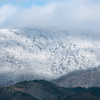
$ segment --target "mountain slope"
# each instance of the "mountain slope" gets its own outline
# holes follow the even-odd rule
[[[50,80],[58,78],[69,73],[70,72],[77,70],[84,69],[92,68],[97,66],[100,65],[100,41],[100,37],[99,33],[94,33],[89,31],[85,32],[71,32],[63,31],[55,29],[42,29],[22,28],[8,28],[6,29],[1,29],[0,32],[0,85],[9,85],[17,83],[17,82],[25,80],[42,79]]]
[[[38,100],[36,99],[30,95],[26,93],[14,90],[10,87],[4,87],[0,88],[0,100]]]
[[[79,71],[73,72],[59,78],[55,80],[52,80],[52,84],[53,83],[59,86],[64,87],[78,87],[78,86],[87,88],[92,87],[100,87],[100,65],[99,67],[91,69]]]

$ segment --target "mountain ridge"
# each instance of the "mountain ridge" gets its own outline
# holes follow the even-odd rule
[[[86,70],[75,71],[66,75],[59,78],[51,81],[53,83],[59,86],[64,87],[70,88],[73,87],[83,87],[87,88],[92,87],[100,87],[100,86],[99,82],[100,83],[99,79],[100,75],[100,66],[98,66],[98,67]]]
[[[43,80],[34,80],[32,81],[25,81],[17,83],[15,85],[7,87],[1,87],[0,90],[0,100],[7,100],[5,99],[10,100],[100,100],[100,89],[99,87],[95,87],[89,88],[88,89],[80,87],[72,88],[67,88],[59,87],[47,81]]]

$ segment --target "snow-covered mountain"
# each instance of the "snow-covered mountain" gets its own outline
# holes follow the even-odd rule
[[[100,34],[98,33],[88,31],[74,32],[64,31],[60,31],[56,29],[49,29],[43,30],[45,29],[27,28],[7,28],[5,29],[0,29],[0,84],[2,84],[6,83],[11,84],[12,82],[16,83],[16,82],[24,80],[43,79],[52,80],[50,79],[55,79],[68,73],[76,70],[92,68],[100,65]]]

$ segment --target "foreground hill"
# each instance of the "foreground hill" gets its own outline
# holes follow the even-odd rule
[[[6,88],[0,88],[0,100],[38,100],[36,99],[30,95],[26,93],[14,90],[13,89],[9,87],[4,87]]]
[[[40,81],[36,80],[32,81],[24,81],[16,84],[12,86],[6,87],[1,87],[0,90],[0,100],[100,100],[100,88],[95,88],[97,87],[87,89],[79,87],[75,88],[65,88],[59,87],[49,82],[41,80]]]

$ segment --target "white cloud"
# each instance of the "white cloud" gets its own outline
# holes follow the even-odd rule
[[[99,2],[95,2],[95,3],[91,0],[85,1],[87,0],[68,0],[66,1],[62,1],[49,3],[46,5],[40,6],[34,5],[30,8],[27,8],[15,6],[9,5],[5,5],[0,8],[0,27],[4,27],[12,25],[18,26],[29,27],[54,27],[67,29],[70,28],[78,28],[85,29],[96,30],[100,31],[99,27],[100,25],[100,4]]]

